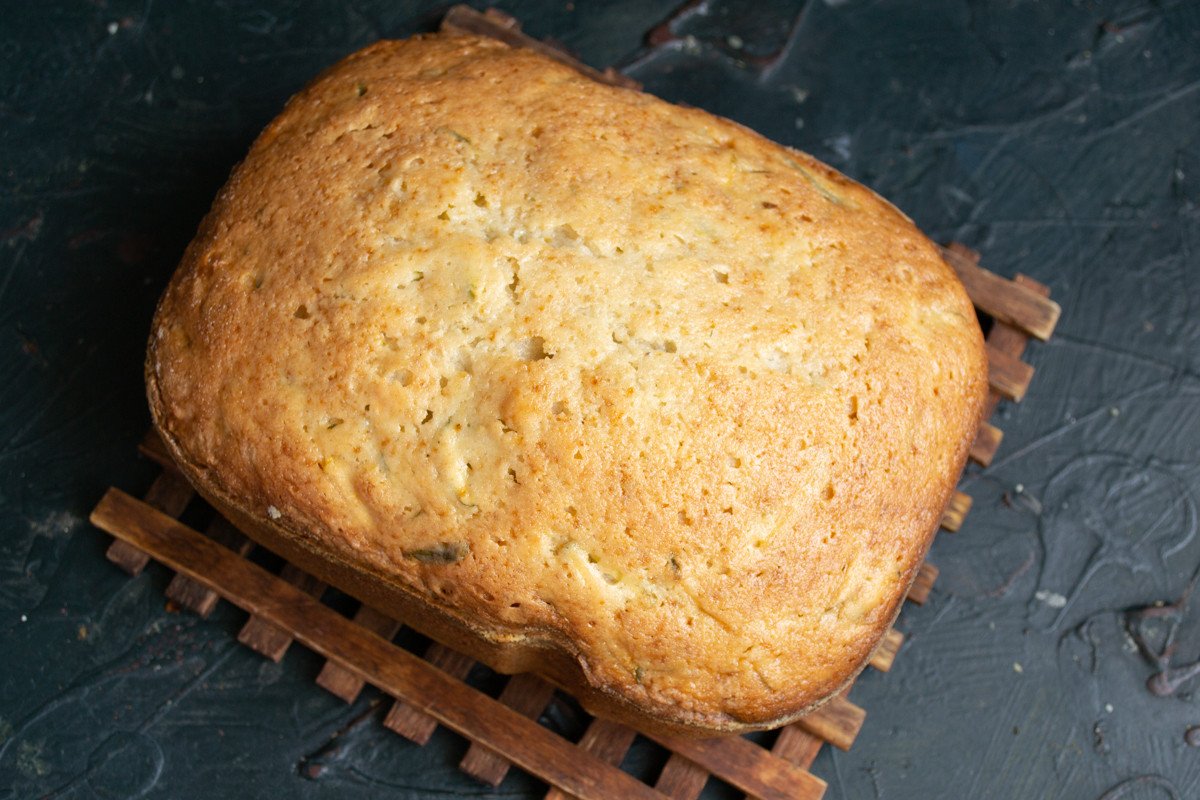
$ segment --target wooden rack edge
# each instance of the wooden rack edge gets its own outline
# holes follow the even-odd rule
[[[299,588],[247,560],[164,513],[116,488],[109,489],[89,517],[95,526],[128,543],[172,569],[212,589],[228,601],[285,630],[306,647],[339,664],[386,693],[404,700],[463,736],[490,749],[527,772],[578,798],[636,797],[655,798],[666,797],[631,776],[597,758],[498,701],[454,679],[427,662],[339,614]],[[738,737],[709,742],[741,742],[760,751],[748,760],[706,756],[704,765],[720,779],[760,798],[820,800],[826,784],[806,771]]]

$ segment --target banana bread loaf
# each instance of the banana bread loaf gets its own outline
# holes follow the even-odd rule
[[[153,324],[145,375],[153,418],[175,459],[199,491],[255,538],[323,579],[504,671],[536,670],[574,692],[594,711],[660,729],[719,732],[776,726],[811,709],[852,680],[892,621],[938,525],[977,428],[986,389],[985,353],[973,307],[934,246],[890,204],[816,160],[708,113],[596,83],[549,59],[486,39],[441,35],[372,44],[318,76],[265,130],[220,193],[162,299]]]

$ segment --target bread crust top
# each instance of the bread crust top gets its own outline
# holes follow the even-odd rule
[[[868,190],[817,161],[709,113],[593,82],[555,61],[487,39],[439,35],[374,44],[333,66],[287,104],[224,186],[159,304],[147,358],[148,390],[155,424],[196,487],[282,536],[360,571],[363,581],[424,601],[494,644],[549,643],[575,659],[589,684],[661,720],[710,731],[776,725],[819,704],[857,674],[891,623],[922,560],[976,433],[986,389],[986,357],[972,304],[936,249],[906,217]]]

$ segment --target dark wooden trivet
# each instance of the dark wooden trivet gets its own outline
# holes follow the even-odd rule
[[[694,799],[713,776],[757,798],[822,798],[826,784],[807,770],[825,742],[848,750],[862,725],[866,712],[848,699],[848,690],[803,719],[778,730],[769,751],[745,736],[700,740],[644,733],[601,718],[592,719],[580,741],[573,743],[535,721],[550,704],[554,688],[534,675],[511,676],[497,700],[464,683],[473,660],[436,642],[420,657],[391,642],[403,624],[365,605],[350,618],[321,601],[326,585],[286,562],[276,575],[247,559],[255,545],[218,515],[203,534],[177,521],[191,503],[202,503],[176,469],[157,435],[150,433],[138,449],[164,469],[140,500],[112,487],[91,514],[92,523],[114,536],[106,557],[133,576],[141,572],[152,558],[177,572],[165,590],[170,603],[207,617],[221,597],[251,614],[237,640],[277,662],[296,641],[328,659],[315,681],[348,704],[369,684],[396,699],[382,724],[421,746],[441,724],[471,741],[459,768],[487,784],[499,785],[513,764],[551,785],[546,798],[664,797]],[[1059,316],[1059,306],[1048,299],[1049,289],[1023,274],[1010,281],[979,266],[979,255],[956,242],[943,249],[944,258],[957,272],[980,315],[992,323],[987,339],[990,393],[987,418],[1002,399],[1021,401],[1035,370],[1020,359],[1030,338],[1049,339]],[[562,51],[523,35],[516,20],[493,9],[483,13],[456,6],[447,15],[442,28],[494,36],[514,45],[533,47],[604,82],[631,87],[637,84],[611,70],[602,73],[582,66]],[[638,735],[653,740],[671,752],[652,788],[619,768]],[[1000,445],[1003,432],[984,421],[969,456],[986,467]],[[889,629],[869,663],[886,673],[902,646],[903,634]],[[957,532],[970,509],[971,497],[956,491],[942,519],[942,529]],[[910,602],[925,603],[938,572],[926,561],[908,594]]]

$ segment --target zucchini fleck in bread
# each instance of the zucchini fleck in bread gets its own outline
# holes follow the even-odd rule
[[[986,388],[985,354],[973,308],[953,273],[909,220],[871,192],[813,159],[710,114],[590,81],[564,65],[488,39],[439,35],[374,44],[332,67],[285,106],[223,188],[160,303],[149,346],[146,376],[153,419],[174,457],[197,489],[252,536],[315,575],[504,671],[535,670],[575,692],[593,710],[658,730],[721,732],[777,726],[817,706],[854,677],[890,625],[928,547],[976,432]]]

